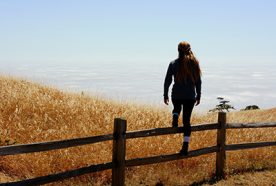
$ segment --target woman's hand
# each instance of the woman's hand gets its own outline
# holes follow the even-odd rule
[[[197,99],[195,103],[195,107],[196,106],[200,104],[200,99]]]
[[[164,102],[167,106],[169,102],[169,98],[164,98]]]

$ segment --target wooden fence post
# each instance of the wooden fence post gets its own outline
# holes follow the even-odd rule
[[[218,122],[220,126],[218,130],[217,131],[217,146],[219,147],[219,151],[216,154],[216,176],[218,179],[225,178],[225,172],[224,172],[226,156],[225,150],[226,134],[226,113],[222,112],[219,112],[218,115]]]
[[[124,185],[125,177],[125,163],[126,143],[126,120],[118,118],[115,118],[114,123],[114,132],[113,149],[112,168],[112,186],[122,186]]]

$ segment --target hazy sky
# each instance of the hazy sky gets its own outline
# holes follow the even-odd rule
[[[129,62],[137,64],[142,61],[151,62],[166,61],[176,58],[176,46],[180,40],[186,40],[190,42],[195,53],[202,63],[253,63],[276,62],[276,12],[276,0],[197,0],[192,1],[180,0],[149,0],[129,1],[63,0],[0,0],[0,64],[17,62],[24,63],[32,62],[63,63],[112,61],[117,62]]]

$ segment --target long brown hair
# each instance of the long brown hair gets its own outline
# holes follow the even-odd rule
[[[190,44],[189,43],[184,41],[179,43],[178,48],[179,56],[177,60],[179,60],[179,67],[176,76],[176,81],[178,82],[182,82],[187,83],[187,80],[190,79],[195,86],[196,81],[201,77],[201,70],[199,65],[199,61],[196,58],[191,50]]]

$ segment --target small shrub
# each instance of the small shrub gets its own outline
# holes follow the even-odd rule
[[[254,110],[261,109],[256,105],[248,105],[250,106],[246,106],[243,110],[242,108],[241,111],[250,110]]]
[[[230,109],[235,110],[235,108],[231,105],[228,103],[231,102],[226,100],[222,97],[217,97],[218,101],[219,99],[219,103],[220,104],[216,105],[216,107],[208,111],[211,112],[225,112],[225,111],[229,112]]]

